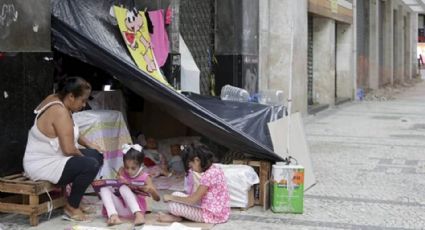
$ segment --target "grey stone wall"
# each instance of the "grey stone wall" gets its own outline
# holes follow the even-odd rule
[[[8,53],[0,59],[0,128],[0,162],[2,162],[2,167],[0,167],[0,177],[5,175],[22,171],[22,160],[25,149],[28,132],[34,121],[34,117],[33,110],[41,101],[46,96],[53,91],[53,64],[44,58],[49,57],[50,53],[24,53],[14,54]]]

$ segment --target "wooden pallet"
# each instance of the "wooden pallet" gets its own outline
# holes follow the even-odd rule
[[[64,188],[59,188],[47,181],[32,181],[26,177],[22,173],[7,176],[0,178],[0,193],[6,197],[0,198],[0,212],[21,214],[29,216],[31,225],[34,226],[38,225],[39,215],[43,214],[49,211],[49,204],[50,200],[47,195],[46,190],[51,195],[52,201],[52,208],[55,209],[64,206],[66,201],[64,196],[65,192]],[[51,191],[57,191],[56,195]]]

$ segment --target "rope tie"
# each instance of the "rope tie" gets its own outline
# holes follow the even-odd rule
[[[44,187],[45,191],[47,194],[50,201],[47,204],[49,214],[48,216],[48,220],[50,220],[53,209],[53,201],[46,187]]]
[[[298,163],[297,159],[291,156],[286,157],[288,158],[284,158],[284,162],[286,162],[286,165],[290,165],[291,163],[295,163],[295,165],[298,165]],[[296,162],[293,162],[294,161]]]

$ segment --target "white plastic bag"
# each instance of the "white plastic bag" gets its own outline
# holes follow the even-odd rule
[[[230,197],[230,207],[234,207],[245,208],[248,206],[248,192],[253,184],[259,184],[259,178],[257,174],[254,169],[250,166],[246,165],[234,165],[214,164],[219,167],[223,170],[226,180]]]

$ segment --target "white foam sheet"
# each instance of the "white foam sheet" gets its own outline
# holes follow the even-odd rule
[[[181,35],[180,34],[179,42],[181,58],[181,90],[183,91],[187,91],[196,93],[200,94],[200,71],[195,62],[192,55],[189,50]]]
[[[313,169],[308,145],[305,134],[301,114],[297,112],[292,114],[290,118],[289,133],[290,131],[289,144],[290,142],[289,155],[287,149],[288,121],[288,117],[285,117],[272,122],[268,123],[268,125],[275,153],[284,158],[291,156],[297,160],[298,164],[302,165],[305,169],[304,176],[304,186],[305,190],[309,188],[315,184],[316,180]]]

